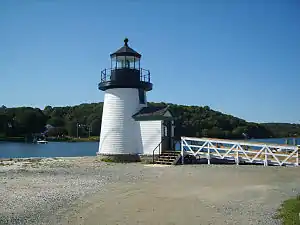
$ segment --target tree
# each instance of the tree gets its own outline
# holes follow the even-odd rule
[[[55,127],[63,127],[65,125],[65,121],[64,118],[60,117],[52,117],[46,122],[49,124]]]
[[[90,125],[91,127],[91,134],[92,136],[96,136],[100,135],[101,124],[101,120],[98,118],[97,118],[93,120]]]
[[[56,127],[49,129],[47,133],[47,135],[50,137],[51,136],[55,137],[60,136],[67,135],[68,133],[66,129],[62,127]]]
[[[6,113],[1,113],[0,111],[0,135],[1,133],[4,137],[4,133],[5,135],[8,131],[9,125],[9,119],[8,115],[4,114]]]
[[[48,115],[49,116],[53,110],[54,109],[50,106],[46,106],[43,111],[45,115]]]
[[[75,136],[73,137],[77,136],[77,121],[71,121],[66,124],[66,129],[69,136]]]
[[[148,103],[149,105],[162,106],[169,105],[170,110],[176,118],[175,125],[175,136],[209,137],[230,138],[244,138],[242,134],[247,133],[249,137],[254,138],[283,137],[300,135],[300,124],[270,123],[266,124],[250,123],[242,119],[213,110],[207,106],[203,107],[197,106],[186,106],[161,102],[159,103]],[[101,103],[82,104],[75,106],[58,107],[46,106],[43,111],[39,109],[27,107],[10,108],[0,107],[0,134],[6,136],[22,136],[43,131],[47,123],[59,129],[52,133],[63,133],[63,128],[71,136],[77,136],[77,122],[84,126],[78,128],[78,136],[88,136],[88,127],[92,127],[91,135],[96,136],[100,134],[103,105],[102,101]]]
[[[208,137],[208,134],[209,130],[207,129],[203,129],[201,133],[203,137]]]
[[[243,133],[247,133],[246,131],[246,127],[242,126],[240,127],[235,127],[237,128],[233,129],[232,134],[234,138],[243,138],[243,134],[242,136]]]
[[[45,127],[47,118],[40,109],[35,109],[28,107],[22,107],[20,108],[16,108],[14,111],[15,118],[13,119],[15,120],[14,124],[18,130],[18,133],[22,135],[41,132],[45,130]]]

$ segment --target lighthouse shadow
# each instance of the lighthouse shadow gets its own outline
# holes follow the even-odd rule
[[[143,154],[143,146],[142,135],[141,126],[140,122],[134,121],[137,123],[137,127],[136,131],[137,131],[134,137],[134,141],[136,142],[137,150],[136,148],[136,153],[140,155],[141,154]]]

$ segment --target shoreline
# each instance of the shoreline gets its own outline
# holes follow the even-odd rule
[[[99,142],[100,138],[98,137],[88,137],[78,138],[74,137],[58,138],[54,138],[50,137],[45,139],[49,142]],[[0,142],[5,142],[22,143],[31,143],[31,141],[26,142],[26,138],[24,137],[0,137]]]
[[[67,137],[61,138],[49,137],[45,139],[49,142],[99,142],[100,140],[100,136],[93,136],[89,137]],[[0,137],[0,142],[4,142],[23,143],[31,143],[31,141],[28,141],[26,142],[26,137]],[[290,142],[292,142],[295,138],[295,140],[299,139],[300,142],[300,137],[271,137],[273,138],[257,139],[259,141],[265,140],[269,140],[280,139]],[[242,140],[241,139],[227,138],[229,139],[223,139],[226,140],[240,141]],[[249,141],[257,140],[255,139],[248,139],[250,140],[246,140],[245,141]],[[204,137],[202,138],[209,139],[208,137]],[[216,138],[211,138],[214,139],[218,139]],[[242,141],[244,140],[243,138]]]

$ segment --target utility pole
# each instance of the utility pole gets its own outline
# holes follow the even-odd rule
[[[78,137],[78,130],[79,124],[77,122],[76,126],[77,130],[77,139]]]
[[[91,135],[92,129],[92,125],[90,125],[89,127],[88,125],[89,131],[89,138],[91,136],[90,133]]]

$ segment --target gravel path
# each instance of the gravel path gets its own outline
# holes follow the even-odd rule
[[[220,165],[194,165],[159,167],[140,164],[110,164],[97,161],[96,157],[79,158],[34,160],[30,162],[23,161],[19,162],[7,161],[0,165],[0,224],[85,224],[89,225],[96,224],[106,225],[123,224],[133,225],[138,224],[217,224],[264,224],[280,224],[273,217],[275,211],[283,200],[295,195],[300,192],[300,168],[250,166]]]

